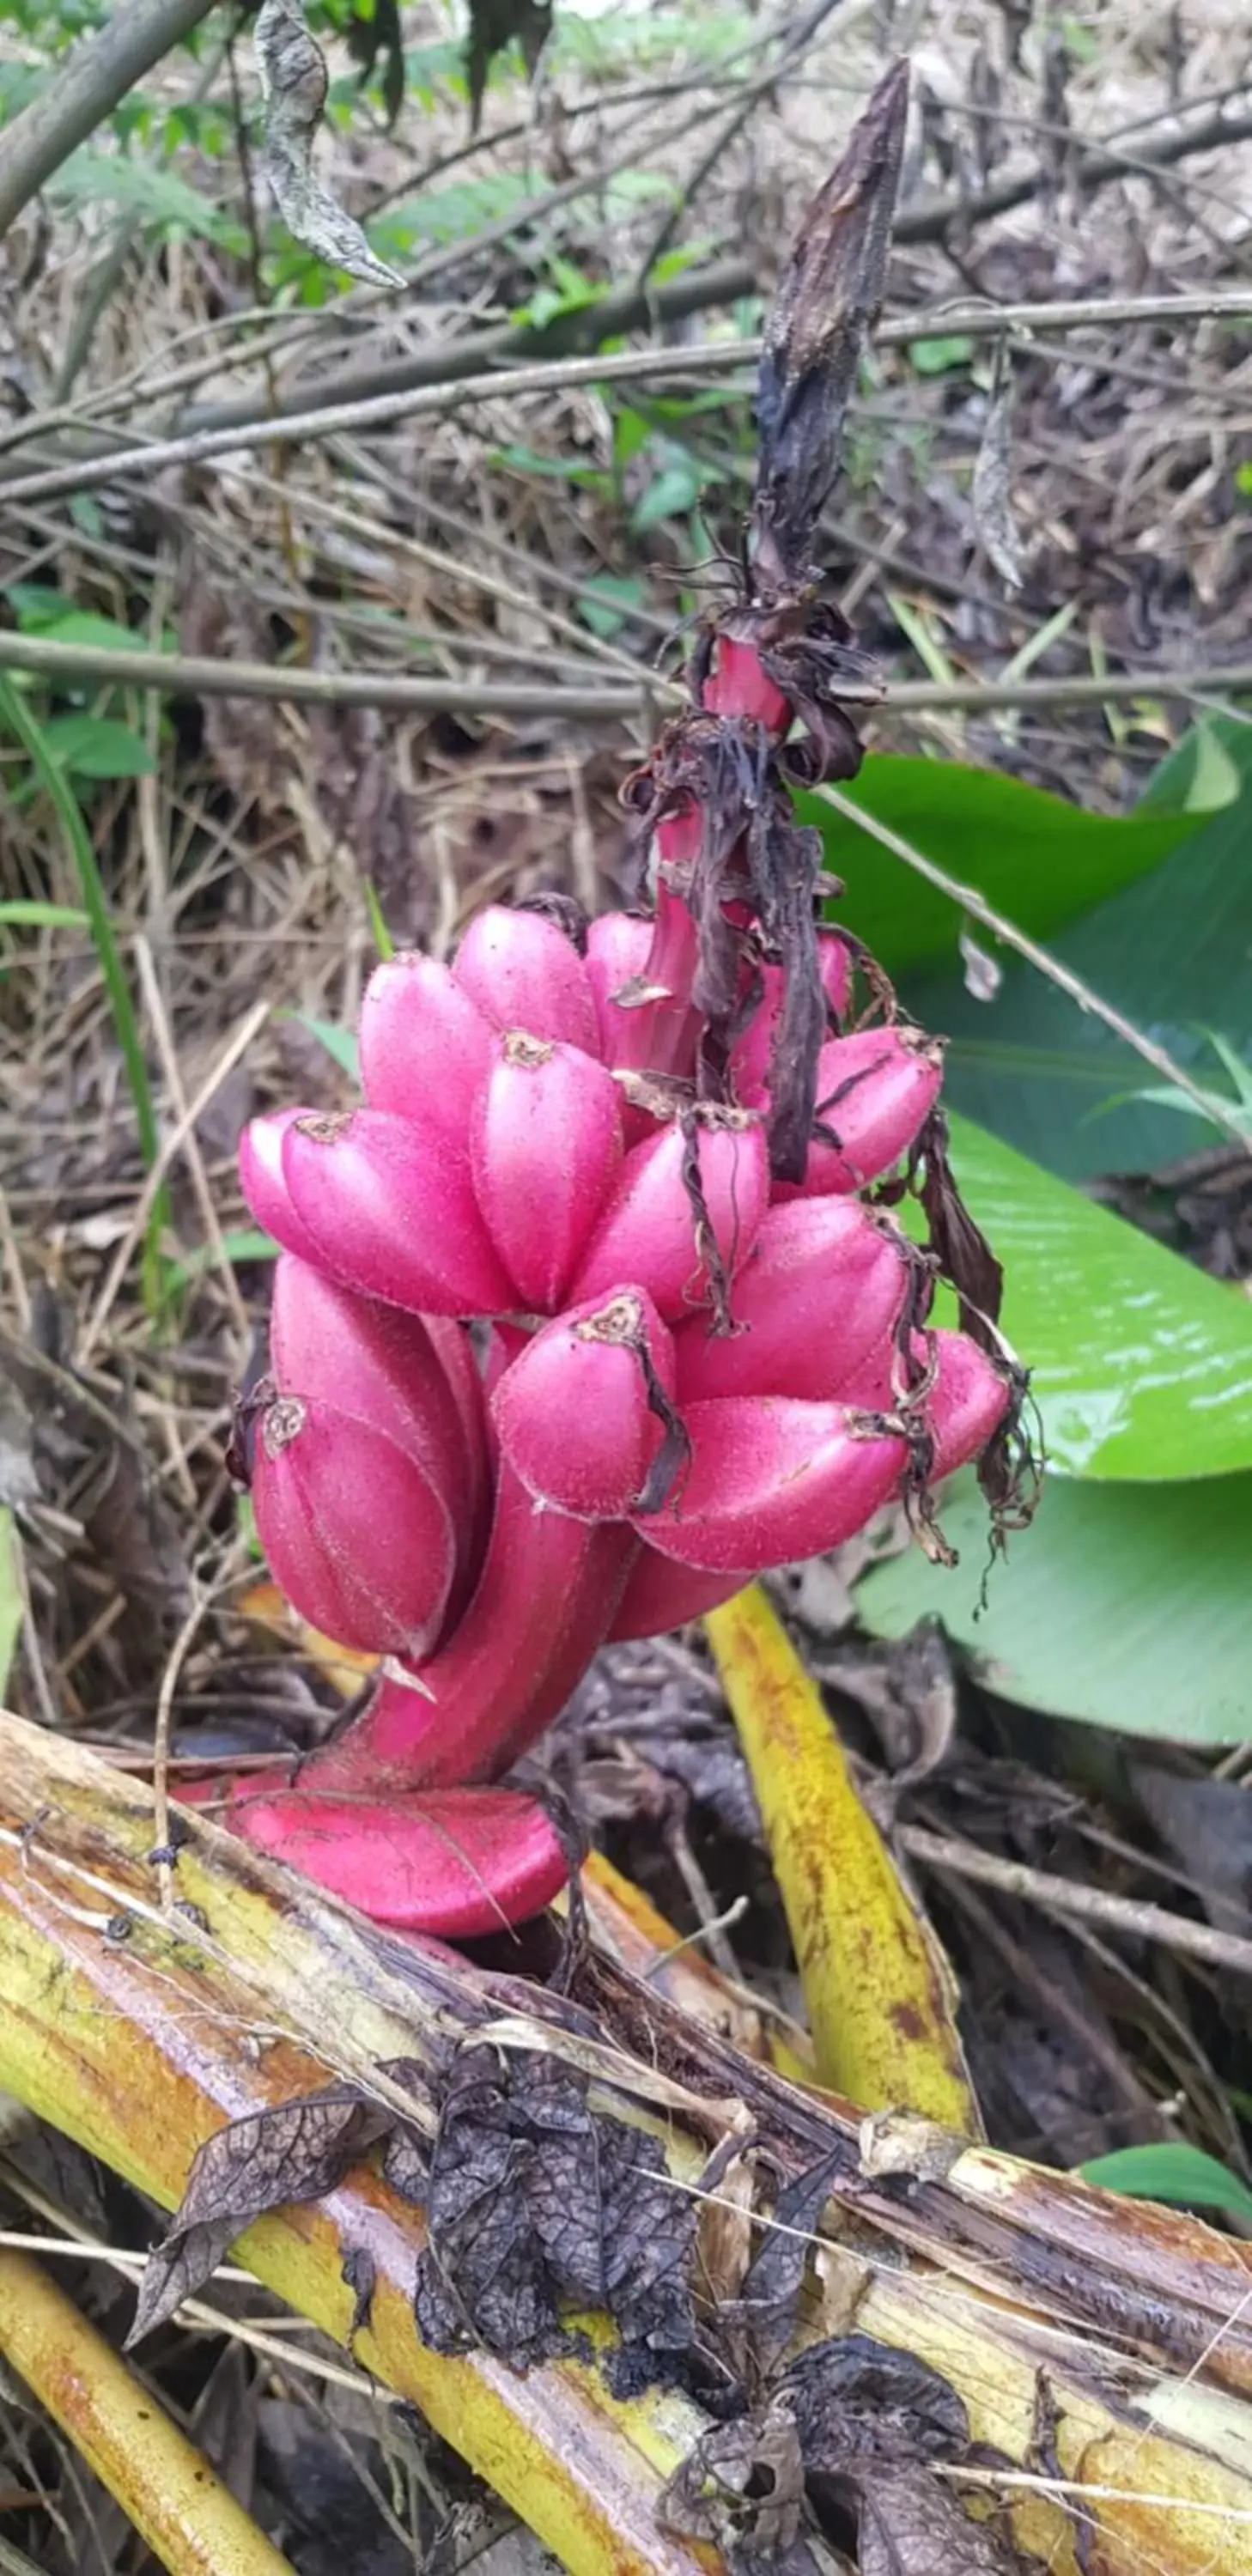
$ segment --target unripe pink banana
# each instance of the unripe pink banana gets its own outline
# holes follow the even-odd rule
[[[489,1479],[483,1394],[468,1339],[461,1327],[443,1318],[424,1319],[362,1297],[284,1253],[275,1268],[270,1331],[271,1362],[279,1393],[328,1405],[385,1434],[417,1464],[447,1505],[455,1533],[458,1575],[448,1607],[454,1617],[473,1584],[487,1534]]]
[[[841,1405],[784,1398],[741,1397],[691,1404],[683,1418],[693,1447],[690,1469],[660,1513],[634,1525],[646,1542],[678,1563],[712,1571],[744,1569],[750,1574],[824,1552],[855,1534],[891,1496],[909,1462],[905,1440],[862,1428],[862,1418]]]
[[[285,1136],[298,1119],[314,1117],[319,1113],[297,1107],[256,1117],[242,1130],[238,1150],[238,1167],[245,1200],[258,1225],[265,1229],[284,1249],[312,1265],[324,1267],[316,1243],[295,1212],[283,1170],[282,1151]]]
[[[724,631],[717,637],[715,667],[702,686],[702,703],[708,712],[725,718],[746,717],[762,725],[775,739],[781,739],[790,727],[793,711],[789,700],[764,671],[755,644]]]
[[[430,1131],[381,1112],[359,1110],[341,1118],[301,1117],[287,1127],[282,1140],[282,1169],[298,1223],[313,1244],[313,1262],[362,1294],[414,1311],[467,1316],[509,1309],[515,1293],[495,1252],[474,1197],[467,1156]]]
[[[907,1291],[909,1250],[889,1218],[874,1216],[855,1199],[803,1199],[770,1208],[732,1287],[731,1310],[736,1330],[726,1336],[710,1331],[704,1318],[685,1323],[675,1335],[680,1408],[694,1400],[761,1393],[825,1400],[842,1395],[897,1321]]]
[[[768,1100],[771,1052],[781,1010],[785,986],[784,968],[767,963],[760,969],[763,991],[750,1023],[730,1051],[730,1068],[736,1097],[746,1106],[760,1107]],[[836,932],[818,933],[819,970],[827,1004],[837,1020],[841,1019],[850,1000],[852,972],[849,950]]]
[[[568,1876],[567,1858],[549,1817],[533,1798],[505,1789],[457,1789],[375,1799],[359,1795],[339,1797],[304,1786],[260,1792],[246,1781],[236,1781],[228,1816],[231,1828],[254,1847],[275,1856],[376,1921],[406,1930],[460,1940],[526,1921],[554,1899]]]
[[[619,1643],[671,1632],[728,1601],[754,1578],[744,1570],[711,1572],[674,1563],[642,1543],[606,1643]]]
[[[595,1002],[584,962],[566,935],[551,921],[537,913],[493,905],[476,916],[467,929],[453,964],[456,981],[496,1030],[524,1029],[538,1038],[565,1042],[595,1056],[598,1052],[598,1029]]]
[[[672,1339],[645,1290],[624,1286],[608,1302],[583,1304],[545,1325],[506,1370],[493,1393],[492,1410],[505,1458],[530,1493],[539,1503],[585,1520],[620,1520],[643,1507],[650,1474],[668,1437],[675,1470],[682,1455],[672,1410],[674,1360]]]
[[[833,1143],[816,1134],[810,1147],[804,1184],[777,1184],[776,1198],[851,1193],[890,1170],[916,1140],[941,1091],[943,1071],[943,1042],[905,1027],[886,1026],[827,1041],[819,1057],[816,1118],[839,1142]]]
[[[592,919],[588,928],[585,964],[595,1003],[602,1061],[609,1067],[635,1067],[643,1061],[637,1051],[638,1025],[648,1019],[650,1006],[644,1002],[628,1008],[617,1003],[617,993],[642,986],[653,942],[654,923],[645,916],[615,910]]]
[[[269,1403],[260,1419],[255,1446],[252,1491],[258,1534],[275,1579],[306,1621],[336,1642],[362,1652],[427,1654],[440,1634],[455,1570],[453,1518],[441,1493],[417,1462],[379,1428],[316,1400],[284,1395]]]
[[[362,1087],[368,1107],[407,1119],[463,1148],[475,1098],[489,1070],[493,1053],[493,1027],[446,965],[414,950],[381,963],[369,978],[362,1001],[359,1036]]]
[[[620,1524],[588,1524],[538,1506],[502,1460],[491,1536],[478,1587],[456,1630],[437,1654],[405,1679],[385,1678],[362,1717],[337,1741],[312,1758],[306,1774],[321,1786],[343,1790],[453,1785],[493,1778],[509,1766],[559,1712],[611,1626],[636,1548],[630,1529]]]
[[[1007,1413],[1013,1392],[1007,1370],[996,1365],[966,1333],[940,1327],[928,1338],[917,1335],[912,1345],[919,1373],[932,1361],[935,1379],[921,1406],[921,1418],[933,1442],[931,1478],[936,1484],[979,1456]],[[848,1401],[875,1411],[891,1412],[898,1403],[894,1350],[888,1342],[867,1358],[850,1385]]]
[[[530,1312],[551,1313],[559,1306],[622,1161],[622,1108],[619,1087],[599,1060],[571,1046],[538,1040],[516,1029],[495,1040],[492,1064],[474,1106],[470,1143],[474,1194],[495,1248],[514,1286],[516,1304]]]
[[[645,1286],[666,1322],[680,1321],[702,1304],[714,1303],[749,1253],[764,1216],[769,1194],[768,1148],[763,1127],[751,1113],[711,1109],[697,1114],[694,1122],[674,1122],[627,1154],[615,1189],[576,1273],[570,1298],[580,1302],[608,1295],[624,1280]]]

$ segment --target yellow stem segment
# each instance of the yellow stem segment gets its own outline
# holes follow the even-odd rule
[[[907,1895],[883,1838],[857,1793],[832,1718],[762,1590],[755,1584],[706,1617],[705,1625],[752,1776],[801,1977],[820,2081],[870,2111],[892,2107],[916,2112],[973,2137],[982,2133],[957,2031],[955,1981],[939,1944]]]
[[[0,2353],[31,2389],[121,2507],[170,2576],[293,2576],[291,2562],[271,2545],[196,2446],[178,2428],[124,2362],[34,2259],[22,2253],[0,2249]]]

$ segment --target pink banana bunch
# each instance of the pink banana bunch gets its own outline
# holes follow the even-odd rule
[[[534,1799],[493,1785],[558,1714],[603,1642],[663,1632],[728,1597],[757,1572],[839,1544],[918,1477],[941,1475],[983,1448],[1009,1403],[1006,1375],[964,1336],[925,1331],[931,1272],[888,1211],[861,1195],[905,1158],[931,1119],[941,1082],[941,1050],[895,1024],[838,1035],[851,992],[851,954],[838,933],[818,934],[829,1029],[820,1049],[823,1098],[802,1182],[774,1180],[767,1146],[770,1043],[782,1002],[778,968],[764,966],[756,1013],[729,1055],[722,1099],[699,1097],[701,1025],[675,963],[665,984],[655,962],[662,921],[609,913],[579,937],[537,911],[491,908],[472,924],[451,967],[414,953],[381,964],[366,988],[359,1036],[363,1105],[342,1118],[291,1110],[253,1121],[240,1148],[251,1211],[278,1241],[268,1377],[250,1406],[250,1478],[258,1533],[277,1582],[308,1623],[385,1664],[366,1711],[299,1773],[234,1783],[229,1814],[239,1831],[385,1922],[453,1935],[521,1919],[549,1900],[567,1873],[561,1838]]]
[[[887,982],[850,933],[825,927],[820,836],[795,822],[791,785],[853,775],[861,757],[853,711],[880,687],[808,557],[861,344],[879,298],[903,132],[905,73],[884,80],[802,231],[766,329],[759,401],[761,460],[738,597],[709,621],[690,671],[690,700],[623,792],[653,860],[651,909],[582,923],[572,905],[483,911],[450,966],[414,953],[381,964],[367,986],[359,1034],[363,1105],[342,1117],[292,1109],[254,1121],[240,1147],[249,1207],[279,1244],[268,1379],[246,1409],[256,1526],[278,1583],[310,1624],[383,1663],[364,1711],[299,1769],[227,1786],[236,1830],[385,1923],[455,1936],[524,1920],[565,1880],[568,1854],[544,1807],[502,1779],[561,1710],[602,1644],[665,1631],[721,1602],[757,1573],[837,1546],[898,1498],[934,1548],[931,1485],[974,1457],[1002,1517],[1015,1500],[1006,1447],[1019,1389],[995,1336],[1000,1271],[957,1199],[945,1159],[941,1046],[900,1021]],[[892,1212],[906,1190],[921,1199],[931,1243],[914,1246]],[[961,1331],[931,1329],[935,1278],[956,1287]]]

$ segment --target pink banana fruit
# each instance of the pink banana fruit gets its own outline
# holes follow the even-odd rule
[[[489,1933],[527,1920],[551,1902],[568,1877],[567,1857],[548,1815],[534,1798],[508,1789],[461,1788],[371,1799],[368,1794],[335,1796],[309,1786],[258,1791],[255,1782],[235,1781],[228,1813],[229,1826],[255,1848],[271,1854],[378,1922],[404,1930],[458,1939]]]
[[[734,1397],[691,1404],[684,1417],[693,1450],[690,1469],[660,1513],[633,1525],[648,1544],[680,1564],[710,1571],[745,1570],[749,1575],[824,1552],[856,1533],[893,1494],[909,1462],[905,1440],[878,1432],[844,1405],[787,1398]]]
[[[894,1024],[827,1041],[819,1058],[816,1117],[838,1142],[815,1135],[810,1146],[804,1183],[776,1185],[777,1198],[854,1192],[893,1168],[916,1139],[942,1090],[943,1042]]]
[[[252,1118],[242,1132],[237,1153],[241,1184],[248,1208],[259,1224],[285,1249],[310,1265],[318,1266],[321,1260],[316,1242],[297,1217],[283,1171],[282,1150],[285,1136],[299,1119],[314,1117],[319,1113],[297,1107]]]
[[[471,1132],[471,1167],[476,1198],[494,1247],[516,1291],[514,1302],[529,1312],[552,1313],[560,1303],[623,1160],[622,1109],[619,1087],[599,1060],[573,1047],[512,1030],[494,1042],[492,1062],[475,1104]]]
[[[749,1023],[730,1051],[730,1069],[736,1097],[746,1106],[760,1107],[768,1101],[771,1052],[781,1011],[785,981],[783,968],[767,963],[761,967],[762,996]],[[849,951],[837,933],[821,932],[818,936],[819,969],[828,1007],[838,1022],[844,1016],[851,994],[852,969]]]
[[[538,1506],[505,1461],[501,1462],[492,1532],[477,1589],[459,1625],[434,1657],[397,1678],[385,1678],[362,1716],[344,1735],[311,1759],[306,1775],[325,1788],[378,1790],[472,1783],[495,1777],[517,1758],[562,1708],[611,1626],[636,1549],[629,1529],[621,1524],[588,1524]]]
[[[912,1347],[919,1371],[926,1366],[928,1355],[934,1362],[934,1382],[922,1403],[922,1419],[933,1443],[932,1480],[937,1483],[978,1457],[1003,1420],[1013,1396],[1008,1369],[997,1366],[966,1333],[940,1327],[931,1334],[929,1355],[925,1336],[917,1336]],[[850,1382],[847,1401],[875,1412],[892,1412],[898,1403],[894,1349],[886,1342],[867,1358]]]
[[[340,1118],[300,1117],[286,1127],[281,1144],[282,1170],[292,1206],[315,1264],[360,1293],[409,1310],[447,1316],[489,1314],[510,1308],[515,1293],[490,1240],[474,1196],[467,1156],[432,1132],[380,1111],[358,1110]]]
[[[712,1109],[699,1114],[690,1128],[674,1121],[626,1156],[615,1188],[571,1285],[571,1299],[581,1302],[608,1295],[623,1281],[645,1286],[666,1322],[678,1322],[717,1295],[718,1277],[729,1281],[747,1256],[763,1221],[769,1195],[768,1150],[763,1126],[751,1113]]]
[[[675,1444],[673,1342],[651,1299],[644,1290],[625,1286],[606,1302],[582,1304],[545,1325],[505,1371],[493,1393],[492,1410],[504,1456],[529,1493],[542,1505],[584,1520],[620,1520],[643,1507],[650,1474],[668,1437]]]
[[[440,1633],[456,1568],[452,1514],[435,1484],[413,1457],[380,1429],[324,1402],[284,1395],[270,1402],[259,1419],[251,1489],[258,1533],[274,1578],[304,1618],[339,1644],[364,1652],[426,1654]]]
[[[776,739],[781,739],[790,727],[793,712],[789,700],[764,671],[755,644],[724,631],[717,638],[714,669],[704,682],[700,696],[707,712],[726,718],[745,717],[761,725]]]
[[[492,1065],[494,1029],[449,967],[415,951],[400,953],[376,967],[366,986],[361,1008],[359,1051],[362,1086],[368,1107],[407,1119],[464,1149],[475,1098]]]
[[[745,1570],[711,1572],[673,1563],[647,1544],[641,1544],[606,1643],[626,1642],[671,1632],[730,1599],[754,1578]]]
[[[890,1219],[873,1214],[854,1199],[802,1199],[770,1208],[733,1285],[731,1303],[735,1329],[728,1335],[711,1332],[702,1318],[683,1324],[675,1335],[680,1408],[694,1400],[761,1393],[821,1400],[841,1396],[897,1321],[906,1295],[908,1248]]]
[[[496,1030],[521,1029],[540,1039],[565,1042],[593,1055],[598,1052],[598,1029],[595,1000],[585,964],[570,940],[553,922],[534,912],[493,905],[474,917],[465,934],[452,967],[457,983]]]
[[[454,1524],[458,1571],[448,1606],[451,1617],[464,1605],[486,1537],[491,1499],[484,1394],[467,1336],[461,1326],[441,1317],[425,1319],[362,1297],[285,1253],[275,1268],[270,1329],[271,1362],[279,1393],[325,1404],[384,1433],[417,1464],[445,1502]]]

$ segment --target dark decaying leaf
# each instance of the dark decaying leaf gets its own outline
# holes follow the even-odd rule
[[[705,2432],[666,2485],[657,2512],[663,2527],[677,2534],[712,2543],[721,2551],[737,2576],[756,2576],[757,2569],[775,2576],[797,2541],[804,2502],[804,2468],[794,2420],[785,2402],[777,2401],[760,2413]]]
[[[791,2363],[779,2386],[793,2413],[806,2470],[811,2474],[858,2474],[868,2462],[908,2465],[926,2460],[959,2460],[969,2449],[969,2423],[964,2403],[948,2381],[918,2357],[858,2332],[810,2346]]]
[[[1040,2576],[1041,2561],[1023,2556],[997,2520],[972,2521],[948,2487],[923,2469],[903,2469],[869,2483],[863,2491],[859,2535],[860,2576]]]
[[[533,77],[552,26],[552,0],[469,0],[469,26],[466,49],[466,72],[470,101],[472,135],[478,131],[487,78],[492,58],[516,38],[529,74]]]
[[[811,2249],[806,2239],[813,2233],[838,2176],[846,2174],[846,2157],[842,2149],[816,2163],[780,2191],[761,2245],[746,2274],[738,2300],[719,2309],[719,2328],[734,2335],[736,2353],[762,2382],[775,2369],[794,2333],[799,2295]]]
[[[397,0],[366,0],[354,10],[347,33],[348,50],[360,70],[361,86],[366,86],[373,75],[380,53],[384,54],[382,89],[389,125],[394,125],[403,101],[405,84],[405,59],[402,27]]]
[[[141,2286],[135,2319],[126,2340],[128,2350],[165,2319],[207,2279],[232,2242],[258,2217],[279,2206],[318,2199],[337,2186],[350,2166],[392,2125],[393,2114],[365,2101],[347,2085],[338,2085],[230,2123],[203,2144],[195,2157],[181,2207],[164,2241],[149,2260]]]
[[[758,547],[767,557],[769,571],[786,584],[803,575],[816,525],[837,470],[844,418],[866,341],[882,300],[889,243],[906,126],[909,72],[902,59],[885,74],[854,129],[847,151],[810,207],[768,317],[758,387],[760,444],[755,521]]]
[[[504,2058],[486,2046],[468,2049],[455,2066],[442,2109],[432,2160],[428,2202],[429,2245],[419,2265],[414,2309],[421,2337],[436,2350],[456,2352],[478,2342],[521,2368],[569,2348],[561,2304],[607,2309],[621,2330],[629,2370],[662,2371],[688,2348],[694,2335],[689,2277],[696,2227],[695,2206],[664,2186],[660,2141],[588,2109],[584,2078],[545,2054]]]

